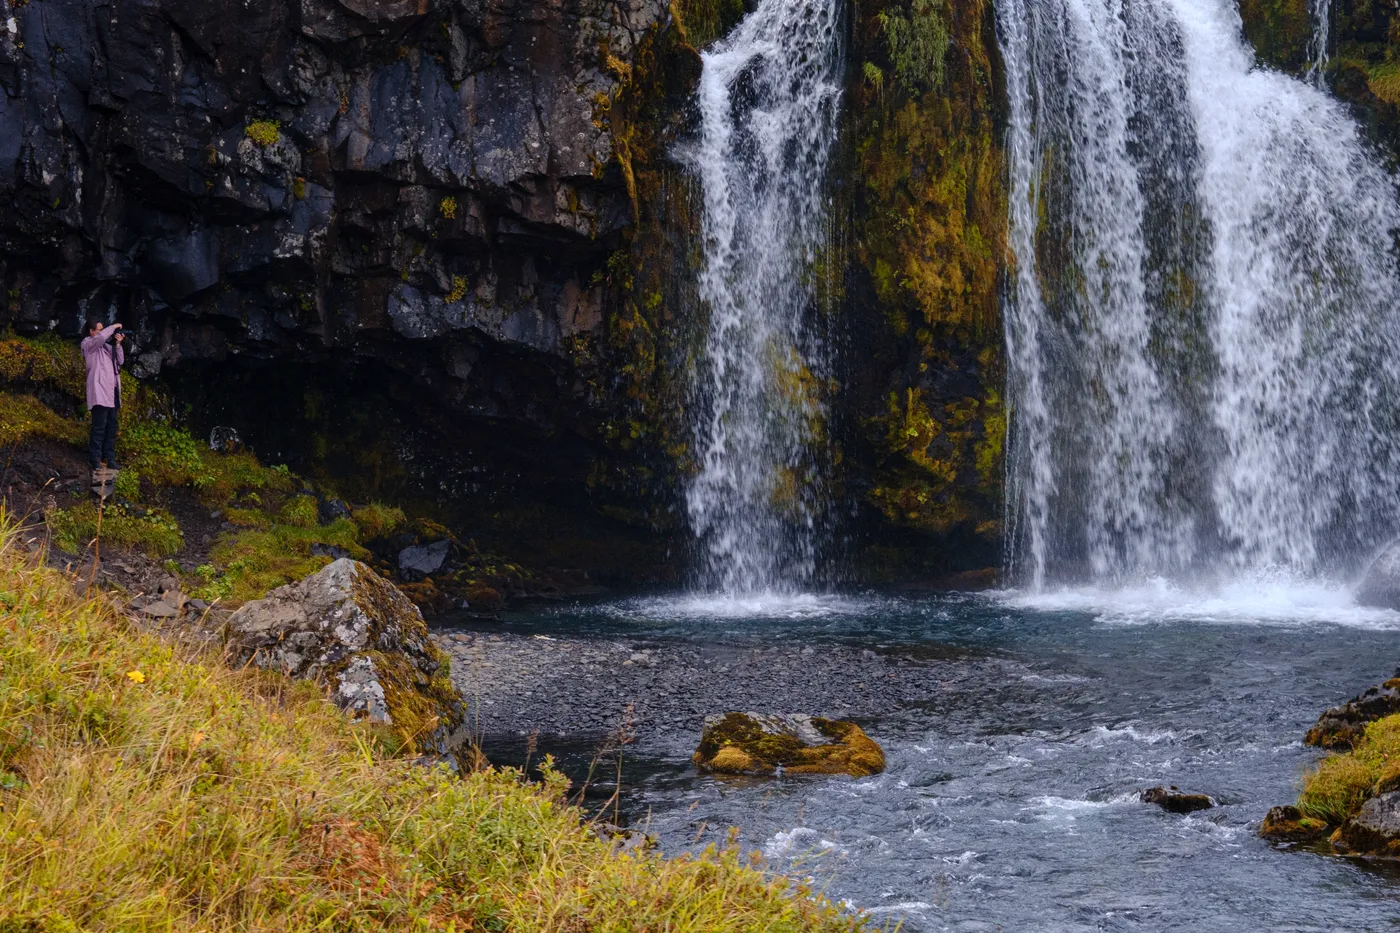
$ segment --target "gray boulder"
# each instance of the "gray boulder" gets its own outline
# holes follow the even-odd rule
[[[1386,546],[1368,568],[1356,592],[1355,599],[1360,605],[1396,610],[1400,610],[1400,538]]]
[[[251,664],[295,677],[324,681],[333,700],[355,718],[389,725],[405,745],[424,753],[450,754],[458,743],[465,707],[450,678],[448,658],[431,641],[420,611],[402,592],[363,563],[348,559],[337,560],[305,579],[277,589],[263,599],[247,603],[230,617],[225,627],[226,653],[235,665]]]
[[[1334,847],[1345,853],[1369,855],[1400,856],[1400,791],[1393,791],[1367,800],[1358,813],[1346,821],[1333,838]]]
[[[420,580],[439,571],[445,562],[452,543],[446,539],[431,544],[407,547],[400,552],[398,560],[399,569],[406,579]]]

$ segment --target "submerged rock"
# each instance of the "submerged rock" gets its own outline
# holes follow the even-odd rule
[[[869,776],[885,770],[885,758],[882,749],[854,723],[801,715],[729,712],[723,715],[707,717],[701,740],[693,759],[699,768],[717,773],[761,775],[780,773],[815,774],[845,774],[857,777]]]
[[[1333,836],[1332,841],[1338,851],[1348,854],[1400,856],[1400,791],[1393,791],[1367,800],[1356,815],[1348,819]]]
[[[450,754],[464,719],[464,704],[451,682],[447,657],[430,641],[421,613],[402,592],[363,563],[342,558],[305,579],[277,589],[263,599],[248,603],[231,616],[225,627],[226,650],[232,662],[276,670],[293,677],[325,680],[336,703],[355,717],[390,725],[405,743],[422,751]]]
[[[1364,735],[1366,727],[1370,722],[1400,712],[1400,675],[1379,685],[1371,687],[1343,705],[1329,709],[1323,713],[1316,724],[1310,729],[1305,738],[1307,744],[1334,750],[1348,750]]]
[[[1309,842],[1317,840],[1326,835],[1329,828],[1325,821],[1305,816],[1296,806],[1277,806],[1270,809],[1263,820],[1259,832],[1262,837],[1273,842]]]
[[[1356,592],[1355,599],[1361,605],[1387,609],[1400,610],[1400,538],[1386,546],[1376,558],[1366,572]]]
[[[1156,805],[1172,813],[1184,814],[1212,808],[1216,805],[1214,800],[1208,795],[1184,793],[1175,786],[1159,786],[1141,791],[1140,798],[1142,802]]]

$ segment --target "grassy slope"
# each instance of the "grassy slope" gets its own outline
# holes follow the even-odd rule
[[[465,777],[381,757],[379,734],[343,718],[315,687],[260,672],[228,670],[215,659],[141,634],[101,598],[81,599],[63,574],[32,564],[0,514],[0,931],[198,930],[203,931],[416,930],[623,931],[854,930],[861,922],[756,870],[732,848],[691,859],[619,854],[595,836],[563,800],[564,780],[555,776],[542,787],[523,784],[515,772],[487,770]]]

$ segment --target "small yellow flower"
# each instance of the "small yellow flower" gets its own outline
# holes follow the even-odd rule
[[[203,742],[206,737],[205,733],[197,731],[190,736],[190,748],[195,749]]]
[[[137,684],[141,684],[145,682],[145,675],[139,670],[131,670],[126,675],[128,679]]]

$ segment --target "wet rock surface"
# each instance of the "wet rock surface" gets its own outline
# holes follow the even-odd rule
[[[1168,812],[1180,814],[1185,814],[1213,808],[1216,802],[1208,795],[1183,792],[1175,786],[1158,786],[1140,792],[1140,800],[1144,803],[1155,805]]]
[[[799,709],[831,719],[869,719],[942,700],[1017,676],[1022,669],[1015,661],[984,657],[934,657],[831,644],[763,645],[619,638],[613,639],[476,630],[436,632],[435,639],[452,659],[453,676],[470,705],[477,730],[486,736],[541,735],[593,737],[629,726],[640,743],[658,743],[689,757],[708,717],[718,709]]]
[[[1298,843],[1315,841],[1325,836],[1329,827],[1324,821],[1305,816],[1296,806],[1277,806],[1270,809],[1262,822],[1259,832],[1262,837],[1273,842],[1286,843]]]
[[[1307,732],[1305,743],[1333,750],[1349,750],[1356,741],[1364,735],[1367,724],[1380,718],[1400,712],[1400,671],[1396,677],[1368,689],[1345,704],[1329,709],[1322,714],[1317,723]]]
[[[1393,791],[1368,799],[1358,813],[1343,824],[1332,839],[1338,850],[1345,853],[1387,856],[1400,856],[1400,791]]]

